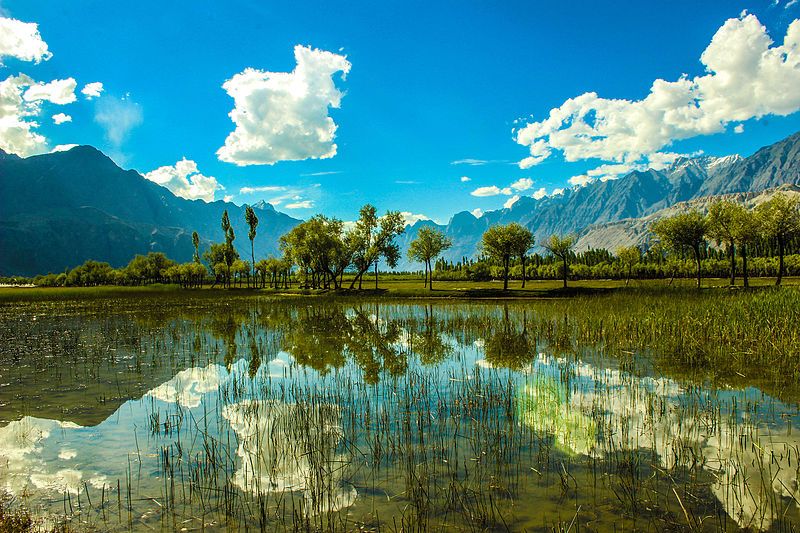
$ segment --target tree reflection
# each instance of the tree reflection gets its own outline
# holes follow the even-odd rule
[[[433,305],[430,304],[424,307],[425,318],[421,329],[413,329],[410,336],[411,342],[411,348],[413,352],[418,354],[422,363],[426,365],[434,365],[440,363],[446,359],[452,354],[453,350],[452,346],[443,339],[444,325],[441,321],[436,319],[434,314]]]
[[[509,310],[506,304],[504,311],[502,327],[494,332],[485,342],[485,356],[487,361],[496,367],[504,367],[514,370],[519,370],[529,365],[535,356],[535,344],[532,345],[528,337],[526,324],[527,320],[526,312],[523,310],[522,331],[519,333],[509,317]]]

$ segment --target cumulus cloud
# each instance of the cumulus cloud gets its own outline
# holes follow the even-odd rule
[[[595,179],[587,175],[578,175],[572,177],[568,179],[569,184],[575,186],[579,187],[583,187],[595,181]]]
[[[504,208],[508,209],[512,207],[520,198],[520,196],[519,195],[515,195],[511,197],[503,204]]]
[[[511,188],[506,188],[502,189],[496,186],[486,186],[482,187],[478,187],[470,193],[472,196],[481,197],[487,197],[494,196],[502,194],[511,194]]]
[[[714,36],[700,58],[706,73],[692,78],[684,76],[675,81],[655,80],[648,95],[642,100],[608,99],[591,92],[566,100],[560,107],[552,109],[546,119],[528,123],[514,133],[516,142],[529,148],[530,155],[518,163],[521,168],[528,168],[546,159],[555,151],[560,151],[568,162],[592,158],[629,164],[659,157],[660,150],[677,140],[724,131],[728,124],[766,115],[787,115],[800,109],[800,20],[793,21],[789,26],[782,45],[774,45],[765,28],[754,15],[743,13],[742,17],[727,20]]]
[[[215,191],[224,189],[213,176],[205,176],[199,172],[197,165],[194,161],[184,158],[173,166],[163,166],[144,174],[145,178],[167,188],[177,196],[190,200],[201,199],[207,202],[214,201]]]
[[[11,76],[0,82],[0,149],[24,157],[49,151],[46,138],[35,130],[40,126],[36,119],[42,114],[42,102],[47,101],[58,104],[69,100],[68,91],[69,83],[65,84],[61,83],[69,80],[56,80],[47,84],[38,83],[27,75],[21,74],[17,76]]]
[[[424,220],[431,220],[430,217],[423,214],[416,214],[408,211],[404,211],[400,213],[403,217],[406,225],[412,225],[419,221]]]
[[[532,179],[528,178],[520,178],[514,182],[509,186],[516,191],[524,191],[532,188],[534,183]]]
[[[73,118],[69,115],[62,113],[57,113],[52,116],[52,119],[55,124],[58,125],[62,124],[66,122],[71,122]]]
[[[64,105],[76,101],[75,90],[77,83],[75,79],[71,78],[60,80],[55,80],[45,83],[40,82],[32,84],[26,89],[23,95],[24,101],[29,102],[47,101],[59,105]]]
[[[273,164],[279,161],[332,158],[338,151],[334,141],[337,126],[328,113],[330,108],[339,108],[343,94],[334,84],[334,75],[341,72],[343,80],[352,66],[345,56],[299,45],[294,47],[294,56],[297,64],[293,72],[271,72],[248,68],[224,83],[223,88],[234,100],[234,109],[228,114],[236,126],[217,153],[220,160],[241,166],[250,165]]]
[[[118,149],[132,130],[143,122],[143,113],[140,105],[132,101],[128,95],[121,98],[107,95],[98,99],[96,104],[94,119],[105,131],[106,138]]]
[[[546,190],[544,187],[540,188],[532,194],[533,198],[538,200],[547,196],[547,194]]]
[[[736,134],[740,134],[744,132],[744,126],[743,124],[739,124],[734,127],[734,131]]]
[[[471,180],[472,179],[467,176],[462,176],[460,179],[461,182],[464,183],[471,181]]]
[[[104,86],[102,82],[92,82],[87,84],[82,88],[81,92],[88,101],[94,98],[99,97],[104,90]]]
[[[5,57],[10,57],[25,61],[31,61],[38,63],[43,60],[49,60],[53,54],[48,50],[48,46],[41,36],[36,23],[28,23],[13,19],[0,16],[0,67]]]

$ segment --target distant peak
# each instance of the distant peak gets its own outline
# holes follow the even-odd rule
[[[269,203],[264,200],[261,200],[251,205],[251,207],[255,209],[271,211],[275,211],[275,209],[273,205]]]

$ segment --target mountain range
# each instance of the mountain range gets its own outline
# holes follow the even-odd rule
[[[0,151],[0,275],[27,275],[63,271],[91,258],[122,266],[135,254],[158,250],[179,261],[189,261],[193,253],[191,231],[198,231],[203,247],[223,239],[220,221],[223,210],[228,210],[237,238],[235,243],[244,257],[249,246],[243,208],[225,201],[184,200],[132,170],[123,170],[101,152],[90,146],[79,146],[66,151],[22,158]],[[588,246],[615,249],[618,245],[644,242],[642,220],[688,206],[688,201],[740,193],[751,195],[786,185],[800,185],[800,132],[747,156],[679,158],[663,170],[634,171],[616,180],[598,181],[539,199],[523,196],[509,208],[486,212],[479,218],[467,211],[457,213],[443,226],[424,219],[407,228],[398,241],[404,252],[422,226],[437,226],[454,241],[444,258],[455,260],[476,255],[483,232],[493,224],[518,222],[532,229],[538,243],[551,234],[580,233],[579,250]],[[256,248],[257,258],[278,252],[278,238],[300,222],[263,201],[253,205],[260,220]],[[399,269],[418,268],[404,260]]]

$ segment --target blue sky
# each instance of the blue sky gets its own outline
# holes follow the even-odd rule
[[[594,115],[640,123],[635,106],[619,108],[609,98],[635,102],[647,97],[655,80],[693,80],[707,73],[700,57],[728,20],[733,32],[719,37],[718,59],[737,54],[728,50],[762,25],[778,47],[800,10],[791,0],[748,2],[547,2],[349,2],[344,4],[246,1],[137,2],[0,0],[0,17],[35,24],[52,57],[38,62],[8,53],[1,58],[0,80],[23,73],[36,82],[75,79],[75,102],[57,104],[58,97],[41,98],[25,120],[38,123],[31,130],[45,139],[37,151],[70,144],[94,144],[122,165],[145,173],[162,170],[149,176],[189,196],[230,196],[235,203],[276,200],[279,209],[303,219],[319,211],[351,221],[362,203],[371,202],[381,210],[395,209],[444,221],[459,210],[496,210],[519,195],[541,194],[670,158],[676,154],[747,155],[800,129],[798,87],[781,88],[765,73],[762,85],[783,93],[777,102],[770,96],[743,98],[711,80],[690,90],[725,97],[706,106],[703,117],[690,125],[675,123],[637,148],[644,134],[611,134],[604,146],[582,143],[566,120],[533,148],[542,127],[530,128],[527,142],[518,142],[517,132],[530,123],[539,123],[570,99],[591,91],[601,100],[589,102],[585,122],[595,128]],[[257,92],[266,85],[304,81],[249,71],[227,87],[243,96],[240,104],[222,85],[249,70],[290,74],[297,66],[295,46],[304,45],[314,98],[287,103],[281,92]],[[240,142],[219,153],[236,126],[229,116],[235,105],[256,123],[242,126]],[[89,82],[103,83],[103,93],[88,100],[80,91]],[[322,135],[310,142],[290,132],[301,121],[300,129]],[[72,119],[58,125],[50,118],[60,112]],[[518,164],[533,154],[536,165]],[[749,68],[742,61],[730,68]]]

